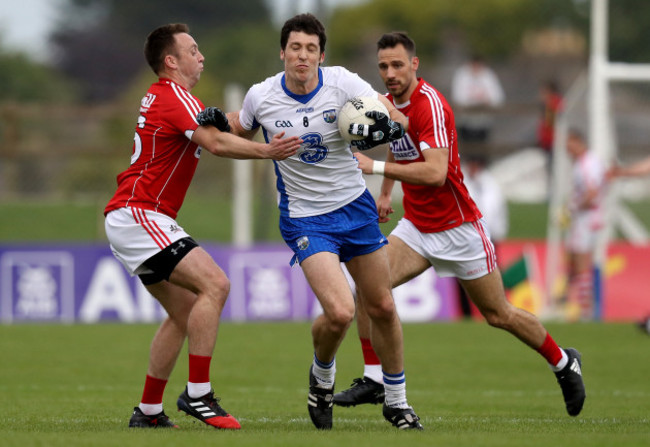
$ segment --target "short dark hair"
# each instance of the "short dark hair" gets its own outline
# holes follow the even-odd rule
[[[189,28],[186,24],[180,23],[174,23],[161,26],[152,31],[148,36],[145,42],[144,49],[144,54],[147,61],[152,70],[157,74],[163,69],[165,56],[169,54],[175,54],[175,35],[181,33],[189,33]]]
[[[377,51],[388,48],[393,48],[400,44],[404,46],[410,57],[415,56],[416,50],[416,46],[414,41],[408,36],[406,32],[391,32],[385,34],[381,36],[377,43]]]
[[[568,129],[567,134],[568,138],[573,138],[582,142],[586,144],[586,138],[584,132],[580,129],[576,127],[572,127]]]
[[[281,50],[285,49],[291,32],[303,32],[309,35],[317,35],[319,39],[320,53],[324,53],[325,50],[326,38],[325,30],[323,24],[313,15],[309,13],[297,15],[285,22],[281,31]]]
[[[543,83],[543,87],[547,89],[551,92],[559,95],[560,91],[559,85],[556,79],[548,79]]]

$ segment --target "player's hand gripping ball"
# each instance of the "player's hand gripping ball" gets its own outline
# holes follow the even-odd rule
[[[404,135],[405,131],[402,125],[390,119],[388,115],[388,111],[382,102],[375,97],[357,97],[348,101],[339,111],[338,126],[342,137],[353,146],[360,150],[366,150],[378,145],[399,139]]]
[[[199,113],[196,118],[199,125],[204,126],[212,125],[222,132],[230,132],[231,129],[229,124],[228,119],[224,112],[218,107],[207,107]]]

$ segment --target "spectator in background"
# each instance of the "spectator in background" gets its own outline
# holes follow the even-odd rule
[[[465,184],[469,192],[483,215],[498,259],[500,242],[506,237],[509,227],[509,217],[507,203],[500,186],[494,177],[487,169],[487,160],[485,156],[477,154],[469,156],[467,163],[463,170],[466,175]],[[471,310],[470,301],[463,287],[458,282],[459,300],[462,315],[467,318],[471,317]]]
[[[541,114],[537,131],[537,146],[543,150],[546,157],[547,179],[551,179],[553,161],[552,156],[554,141],[556,118],[562,107],[563,101],[557,82],[554,80],[547,80],[541,84],[539,93],[541,105]]]
[[[500,186],[492,174],[487,169],[487,160],[485,156],[481,155],[471,155],[468,159],[467,164],[464,170],[466,175],[465,179],[465,183],[470,195],[475,201],[486,221],[487,227],[498,255],[498,244],[506,237],[509,227],[509,218],[507,204],[505,197]]]
[[[452,99],[458,111],[458,131],[460,140],[467,143],[484,143],[488,140],[492,125],[492,118],[489,113],[503,104],[505,97],[500,81],[494,72],[485,63],[482,57],[475,54],[468,63],[458,68],[452,79]]]
[[[562,99],[557,82],[553,80],[548,80],[543,83],[540,88],[540,97],[542,110],[537,132],[537,145],[550,155],[553,147],[554,137],[554,133],[556,117],[562,106]]]
[[[604,207],[605,171],[602,164],[595,154],[588,150],[586,141],[582,133],[575,129],[571,129],[568,134],[567,143],[567,150],[573,161],[572,174],[572,188],[568,206],[568,212],[570,220],[566,240],[566,248],[568,260],[568,282],[567,301],[569,317],[589,319],[593,316],[593,257],[599,233],[604,223]]]

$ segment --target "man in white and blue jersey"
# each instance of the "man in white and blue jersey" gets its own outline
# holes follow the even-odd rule
[[[289,19],[282,28],[280,56],[285,65],[285,70],[250,88],[243,102],[242,110],[228,115],[233,133],[250,138],[261,128],[267,141],[283,131],[288,136],[298,136],[303,142],[296,155],[275,163],[279,201],[281,234],[294,253],[293,262],[298,262],[323,309],[323,314],[314,320],[312,328],[314,356],[309,375],[308,409],[312,421],[318,429],[330,429],[332,425],[332,397],[334,393],[336,352],[354,318],[355,302],[340,262],[344,262],[355,282],[363,292],[364,302],[372,321],[372,338],[383,367],[386,398],[383,416],[399,429],[422,429],[419,419],[407,402],[404,376],[402,328],[393,302],[385,239],[379,228],[377,210],[348,144],[341,136],[337,124],[337,113],[349,99],[359,96],[379,96],[395,119],[405,119],[388,101],[357,75],[341,67],[322,67],[326,37],[322,24],[312,14],[302,14]],[[400,138],[404,133],[404,127],[380,113],[367,137],[354,143],[360,150]],[[209,111],[198,118],[205,120]]]

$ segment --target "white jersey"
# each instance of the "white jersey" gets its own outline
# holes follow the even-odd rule
[[[567,236],[567,245],[570,250],[577,253],[588,253],[595,248],[597,240],[597,233],[602,229],[604,222],[605,168],[598,158],[590,150],[574,161],[572,172],[573,187],[570,198],[569,207],[571,214],[571,224]],[[589,206],[585,207],[584,203],[595,190],[596,196],[591,202]]]
[[[597,157],[592,152],[588,151],[576,160],[574,162],[572,169],[572,176],[573,188],[571,194],[569,205],[570,210],[574,215],[579,214],[591,215],[593,221],[599,224],[602,218],[603,210],[605,179],[605,170],[603,165]],[[583,204],[587,196],[594,191],[597,192],[596,196],[589,207],[585,208]]]
[[[347,142],[343,140],[338,129],[338,112],[347,100],[357,96],[377,96],[377,92],[366,81],[342,67],[320,67],[319,72],[319,84],[314,91],[306,95],[296,95],[286,88],[284,71],[252,86],[245,97],[239,117],[241,126],[248,131],[261,125],[267,142],[277,133],[286,132],[286,136],[298,136],[304,141],[297,154],[282,161],[275,161],[280,213],[293,218],[321,215],[339,209],[359,197],[366,189],[362,174]]]

